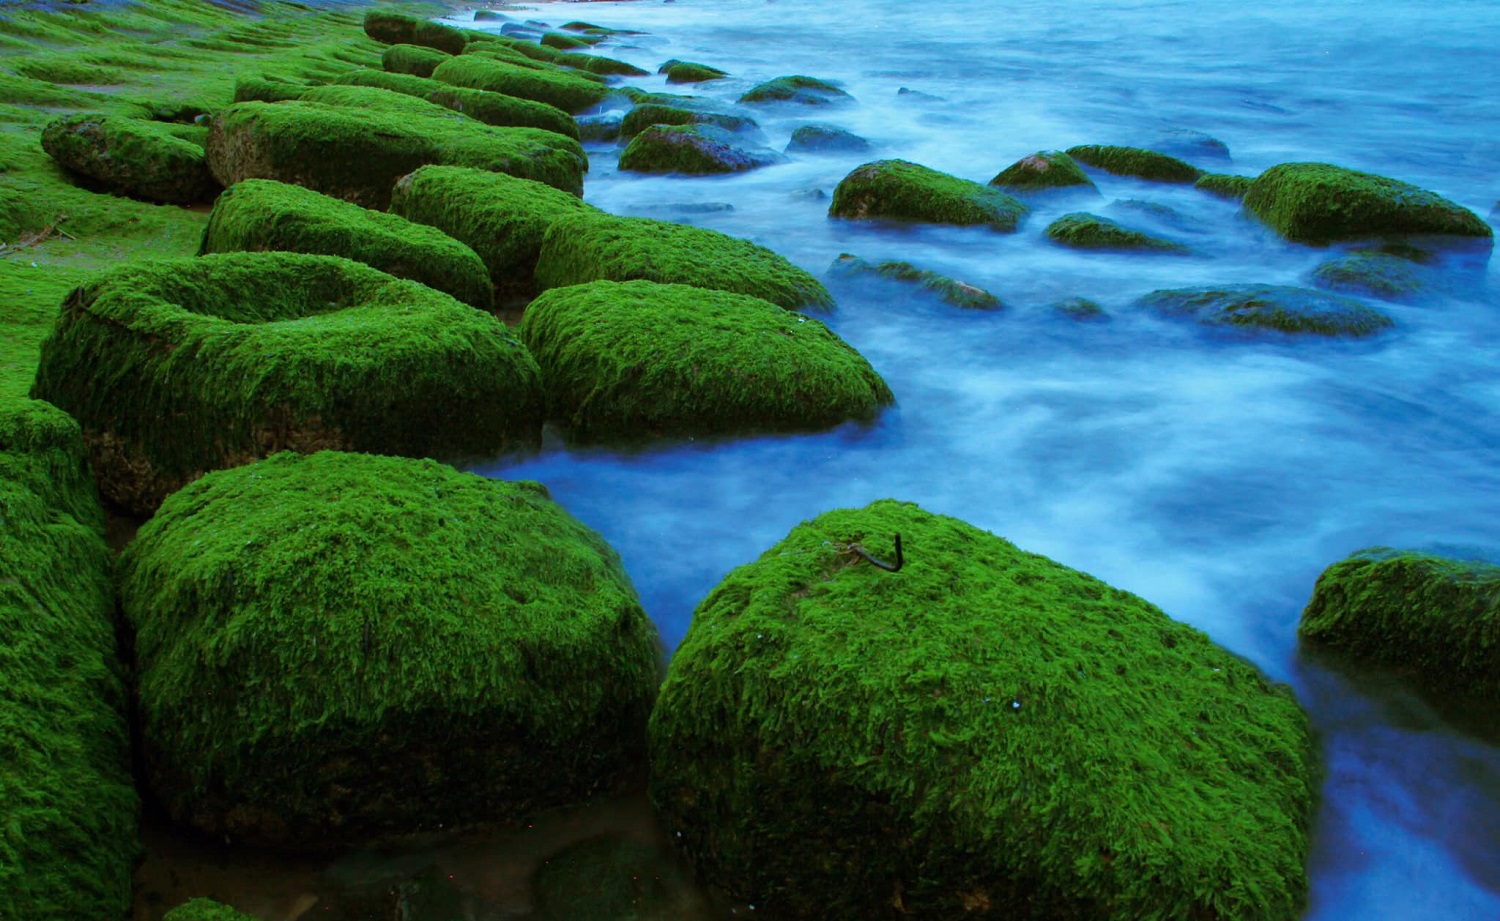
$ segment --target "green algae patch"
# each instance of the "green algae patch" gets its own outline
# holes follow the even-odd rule
[[[790,75],[776,78],[759,84],[743,94],[738,101],[745,104],[779,102],[815,106],[822,106],[852,101],[853,97],[832,83],[820,79],[802,75]]]
[[[412,15],[380,10],[370,10],[364,15],[363,28],[368,36],[382,43],[393,45],[404,44],[428,47],[452,55],[460,54],[468,43],[468,39],[461,30]]]
[[[1432,192],[1398,180],[1321,163],[1289,163],[1271,167],[1256,178],[1244,198],[1245,208],[1289,241],[1316,244],[1397,234],[1427,234],[1493,238],[1493,231],[1472,212]]]
[[[1389,253],[1360,251],[1338,256],[1317,266],[1312,273],[1311,282],[1319,288],[1394,301],[1408,300],[1420,295],[1426,286],[1421,268],[1410,260]]]
[[[450,59],[452,55],[438,50],[418,45],[397,44],[390,47],[382,54],[382,67],[385,72],[429,78],[437,66]]]
[[[988,184],[1013,193],[1029,193],[1064,188],[1082,188],[1097,192],[1097,187],[1073,158],[1066,153],[1054,150],[1038,152],[1023,158],[999,173]]]
[[[1357,661],[1379,665],[1409,677],[1421,687],[1449,698],[1469,701],[1474,707],[1491,708],[1500,690],[1500,567],[1490,562],[1450,558],[1426,552],[1378,547],[1360,551],[1326,569],[1319,577],[1299,625],[1298,637],[1307,644],[1336,651]]]
[[[130,906],[131,874],[140,852],[137,834],[138,800],[132,784],[125,684],[117,657],[110,552],[104,538],[104,520],[77,423],[55,407],[23,398],[0,402],[0,676],[0,918],[121,918]]]
[[[1333,337],[1366,337],[1396,325],[1390,317],[1356,299],[1298,287],[1248,284],[1159,290],[1137,300],[1133,306],[1168,317],[1193,319],[1204,325],[1257,328],[1292,334],[1312,334]]]
[[[1135,147],[1100,145],[1083,145],[1068,148],[1066,153],[1076,160],[1112,174],[1154,181],[1193,184],[1203,175],[1203,171],[1179,159],[1154,151]]]
[[[538,288],[545,290],[600,280],[642,280],[728,291],[764,299],[789,310],[833,308],[835,300],[818,280],[773,251],[747,241],[704,228],[643,218],[620,218],[596,212],[555,221],[545,234],[535,273]]]
[[[662,65],[658,72],[665,74],[667,84],[692,84],[713,81],[729,76],[727,72],[707,65],[691,62],[672,60]]]
[[[230,253],[126,265],[98,276],[70,294],[43,349],[32,396],[52,402],[79,419],[104,496],[137,514],[150,514],[164,497],[207,471],[242,464],[278,451],[332,448],[419,457],[468,458],[535,446],[540,437],[542,402],[536,363],[499,320],[429,288],[338,257],[284,253]]]
[[[308,85],[294,82],[251,75],[238,77],[235,84],[233,99],[234,103],[256,101],[263,102],[277,102],[301,99],[304,93],[309,89]]]
[[[879,219],[964,226],[978,225],[1005,232],[1013,232],[1029,210],[1023,203],[999,190],[903,160],[882,160],[865,164],[853,170],[836,186],[829,212],[830,217],[854,219]]]
[[[135,630],[142,731],[150,785],[174,819],[232,840],[313,848],[387,835],[515,819],[613,787],[641,765],[645,723],[659,680],[658,638],[614,552],[601,537],[572,518],[537,484],[486,479],[432,461],[331,452],[303,455],[286,452],[244,467],[210,473],[169,498],[119,560],[121,608]]]
[[[493,308],[492,286],[486,266],[472,249],[441,231],[394,214],[374,211],[304,188],[268,180],[245,180],[234,185],[217,198],[204,237],[201,253],[280,251],[343,256],[397,277],[417,281],[484,311]]]
[[[863,357],[819,322],[755,297],[676,284],[600,281],[546,291],[526,308],[518,332],[541,366],[549,417],[564,425],[573,439],[587,442],[717,434],[824,430],[850,420],[868,421],[894,400],[888,387]]]
[[[339,84],[379,88],[416,97],[460,113],[488,125],[503,127],[528,127],[546,130],[574,139],[580,136],[578,125],[572,116],[552,105],[492,92],[453,86],[439,81],[412,76],[365,69],[346,74],[338,80]]]
[[[196,898],[169,911],[163,916],[162,921],[255,921],[255,919],[221,903],[205,898]]]
[[[1000,299],[986,290],[929,270],[919,268],[905,261],[887,261],[872,263],[849,254],[841,254],[829,269],[835,276],[848,277],[871,275],[912,285],[950,305],[964,309],[985,310],[998,310],[1004,307]]]
[[[1225,174],[1205,173],[1194,182],[1194,188],[1225,199],[1234,200],[1243,200],[1254,182],[1254,177]]]
[[[1076,249],[1152,251],[1183,254],[1188,252],[1188,248],[1181,244],[1128,228],[1110,219],[1085,212],[1074,212],[1063,215],[1049,224],[1045,231],[1046,237],[1054,243]]]
[[[601,76],[647,76],[649,72],[626,62],[604,56],[579,53],[566,53],[558,56],[555,60],[556,64]]]
[[[687,124],[678,126],[652,125],[639,131],[620,155],[619,169],[626,172],[671,173],[690,175],[718,174],[748,171],[777,163],[779,158],[775,151],[741,146],[733,134],[712,125]]]
[[[432,78],[457,86],[490,91],[546,103],[574,115],[596,106],[612,93],[604,84],[585,79],[577,73],[562,70],[545,71],[470,54],[445,62],[433,72]]]
[[[778,918],[1176,918],[1280,920],[1299,916],[1307,895],[1306,860],[1318,772],[1306,717],[1288,689],[1143,600],[967,524],[884,499],[862,509],[832,511],[804,523],[755,561],[733,571],[700,604],[671,666],[650,724],[651,796],[668,832],[710,883]],[[904,564],[898,572],[880,571],[854,550],[893,562],[895,534],[903,538]]]
[[[42,148],[63,167],[101,183],[108,190],[151,201],[173,203],[193,203],[211,200],[220,188],[207,168],[204,147],[174,135],[169,126],[144,120],[99,114],[79,114],[49,122],[41,137]]]
[[[633,137],[651,126],[671,126],[706,125],[720,128],[730,132],[742,132],[753,137],[760,134],[759,125],[752,118],[726,113],[649,103],[635,106],[624,116],[620,126],[620,134],[626,137]]]

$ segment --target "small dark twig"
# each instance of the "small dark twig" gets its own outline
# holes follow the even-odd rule
[[[887,563],[873,556],[858,545],[851,545],[848,549],[869,563],[880,569],[890,572],[898,572],[904,564],[904,559],[901,535],[898,531],[895,535],[895,560],[894,564]]]

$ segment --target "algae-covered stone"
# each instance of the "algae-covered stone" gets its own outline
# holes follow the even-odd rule
[[[686,637],[674,656],[650,725],[651,795],[669,834],[711,884],[777,918],[1185,918],[1278,920],[1298,917],[1307,897],[1306,860],[1316,787],[1315,749],[1305,716],[1287,687],[1272,684],[1250,664],[1145,601],[952,518],[927,513],[914,505],[884,499],[862,509],[833,511],[801,525],[755,561],[731,572],[696,609]],[[880,571],[854,550],[894,563],[900,534],[905,556],[899,572]]]
[[[652,125],[674,126],[693,125],[708,125],[759,139],[765,137],[753,118],[728,113],[649,103],[635,106],[625,115],[621,125],[621,134],[627,137],[633,137]]]
[[[1095,301],[1080,297],[1071,297],[1058,302],[1051,307],[1053,311],[1071,320],[1083,322],[1104,321],[1109,319],[1107,312]]]
[[[1164,316],[1192,318],[1205,325],[1220,326],[1256,327],[1288,333],[1305,333],[1333,336],[1361,337],[1375,334],[1395,324],[1387,315],[1355,299],[1299,287],[1247,284],[1229,285],[1155,291],[1137,300],[1134,306],[1151,310]]]
[[[619,170],[649,173],[715,174],[746,171],[778,163],[780,157],[769,149],[741,146],[733,133],[710,125],[685,125],[675,126],[653,125],[640,131],[620,155]]]
[[[1059,217],[1046,228],[1045,235],[1053,242],[1073,248],[1104,250],[1144,250],[1177,253],[1187,253],[1189,248],[1181,244],[1128,228],[1110,219],[1085,212],[1072,212]]]
[[[817,279],[767,248],[705,228],[641,218],[619,218],[596,212],[554,221],[544,238],[535,274],[537,285],[542,290],[601,280],[640,280],[689,285],[738,293],[768,300],[790,310],[833,307],[833,298]]]
[[[253,76],[241,76],[236,79],[233,102],[259,101],[264,102],[276,102],[300,99],[309,87],[305,84]]]
[[[169,911],[163,916],[162,921],[256,921],[251,917],[221,903],[205,898],[196,898]]]
[[[1035,192],[1060,188],[1082,188],[1097,192],[1097,188],[1074,159],[1066,153],[1059,151],[1041,151],[1021,159],[995,176],[988,184],[1015,193]]]
[[[819,124],[801,125],[793,131],[786,148],[788,152],[860,152],[870,149],[870,144],[866,139],[846,130],[834,126]]]
[[[828,81],[801,75],[779,77],[759,84],[739,97],[739,103],[787,102],[804,105],[822,106],[842,102],[852,101],[852,97],[846,92]]]
[[[211,200],[219,187],[208,168],[203,146],[176,137],[167,125],[144,120],[97,114],[80,114],[53,120],[42,132],[41,147],[63,167],[102,183],[108,190],[151,201],[185,204]]]
[[[337,449],[421,457],[466,458],[532,446],[539,441],[542,405],[536,363],[499,320],[432,289],[338,257],[284,253],[231,253],[124,265],[101,275],[71,293],[42,349],[33,395],[61,407],[80,421],[103,495],[138,514],[150,514],[166,495],[209,470],[232,466],[281,450]]]
[[[444,52],[418,45],[397,44],[389,47],[382,53],[382,66],[385,72],[428,78],[436,67],[452,57]]]
[[[473,249],[481,259],[495,288],[505,294],[532,295],[535,290],[534,276],[544,236],[551,225],[562,218],[597,214],[596,209],[574,196],[538,183],[502,174],[456,167],[428,166],[401,178],[394,190],[391,205],[393,214],[434,228]]]
[[[684,84],[708,82],[726,77],[728,73],[720,69],[697,63],[673,60],[665,63],[658,72],[666,74],[666,83],[671,84]]]
[[[120,560],[120,606],[135,631],[143,744],[150,785],[174,819],[217,835],[254,843],[312,847],[440,827],[514,819],[615,786],[642,761],[643,731],[658,681],[658,639],[613,549],[550,500],[543,486],[467,475],[433,461],[325,451],[307,456],[285,452],[250,465],[209,474],[170,497],[130,545]]]
[[[1419,267],[1411,261],[1394,255],[1378,252],[1353,252],[1329,260],[1319,265],[1312,273],[1311,280],[1317,287],[1354,294],[1374,296],[1387,300],[1399,301],[1419,294],[1425,285]]]
[[[576,119],[580,139],[585,142],[616,142],[621,138],[623,117],[617,113],[606,113],[592,116],[583,116]]]
[[[443,63],[432,73],[433,78],[452,85],[491,91],[546,103],[575,115],[597,105],[610,95],[610,88],[573,72],[563,70],[545,71],[474,55],[463,55]]]
[[[200,254],[245,251],[281,251],[344,256],[400,278],[407,278],[444,292],[475,307],[487,310],[494,306],[490,278],[484,263],[472,249],[443,232],[394,214],[375,211],[303,188],[268,180],[247,180],[237,183],[217,198],[205,232]],[[572,197],[547,187],[550,193]]]
[[[1203,174],[1202,170],[1176,158],[1155,151],[1134,147],[1099,145],[1084,145],[1068,148],[1066,153],[1078,161],[1113,174],[1138,178],[1146,180],[1179,183],[1194,183]]]
[[[569,192],[581,193],[583,166],[573,148],[578,142],[551,132],[528,128],[491,128],[476,122],[467,122],[442,107],[395,93],[383,94],[421,104],[446,116],[391,110],[363,111],[353,107],[302,101],[234,104],[217,114],[212,122],[207,159],[214,176],[226,186],[247,178],[266,178],[301,185],[369,207],[385,208],[395,179],[427,163],[460,165],[499,171],[537,180]],[[363,89],[346,86],[320,88],[325,91]]]
[[[1245,208],[1290,241],[1316,244],[1394,234],[1431,234],[1493,238],[1493,231],[1472,212],[1436,194],[1401,181],[1321,163],[1287,163],[1270,168],[1257,177],[1245,197]]]
[[[439,81],[363,68],[345,75],[338,80],[340,84],[380,88],[423,99],[492,126],[538,128],[576,139],[580,137],[579,126],[571,115],[552,105],[487,91],[454,86]]]
[[[1194,188],[1201,190],[1222,198],[1234,200],[1243,200],[1254,181],[1254,177],[1223,174],[1205,173],[1195,181]]]
[[[836,187],[829,212],[832,217],[859,219],[885,219],[966,226],[979,225],[1006,232],[1014,231],[1029,209],[1018,200],[996,189],[902,160],[881,160],[862,165],[851,172]]]
[[[366,34],[377,41],[387,44],[408,44],[428,47],[453,55],[461,53],[468,41],[462,30],[414,16],[381,10],[370,10],[365,13],[363,27]]]
[[[911,284],[953,306],[966,309],[995,310],[1003,308],[1001,300],[986,290],[929,270],[919,268],[906,261],[885,261],[873,264],[850,254],[841,254],[829,269],[832,274],[843,277],[857,277],[863,275],[873,275],[894,281]]]
[[[599,281],[545,292],[527,307],[518,332],[541,366],[549,417],[565,424],[573,438],[584,441],[776,431],[811,431],[830,428],[848,420],[868,421],[893,400],[890,390],[862,356],[819,322],[755,297],[679,284]]]
[[[606,76],[647,76],[648,72],[627,62],[603,56],[579,53],[566,53],[558,56],[554,61],[559,65],[584,71],[591,74]]]
[[[544,33],[540,41],[541,45],[563,51],[572,51],[577,49],[590,47],[603,41],[605,37],[582,34],[569,34],[561,32],[549,31]]]
[[[0,741],[0,919],[118,919],[131,905],[131,876],[141,851],[137,833],[138,799],[132,782],[126,688],[117,653],[111,552],[105,540],[104,517],[77,422],[55,406],[20,398],[0,403]]]
[[[1399,670],[1430,690],[1471,701],[1476,706],[1492,708],[1500,692],[1500,567],[1489,561],[1452,558],[1422,551],[1378,547],[1362,550],[1326,569],[1320,576],[1297,631],[1302,641],[1338,651],[1355,659]]]

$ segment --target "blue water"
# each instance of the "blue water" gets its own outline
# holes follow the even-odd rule
[[[1210,170],[1251,175],[1285,160],[1321,160],[1413,181],[1488,216],[1500,194],[1500,4],[1481,2],[1115,2],[684,0],[538,7],[525,16],[647,30],[597,49],[652,70],[669,56],[719,66],[735,76],[696,90],[728,102],[759,80],[799,72],[840,81],[858,103],[838,110],[753,112],[778,150],[799,123],[829,121],[870,138],[874,153],[805,157],[727,179],[619,175],[611,145],[595,145],[585,198],[610,211],[686,221],[758,241],[820,276],[839,253],[910,261],[994,291],[1009,307],[996,315],[969,313],[921,300],[900,287],[833,288],[841,303],[828,322],[880,370],[900,402],[875,424],[821,435],[674,443],[639,452],[572,451],[554,437],[540,456],[479,467],[492,476],[536,479],[617,548],[669,648],[681,641],[695,604],[724,576],[821,511],[893,496],[963,519],[1144,597],[1295,687],[1320,733],[1328,772],[1312,862],[1312,919],[1487,919],[1500,918],[1500,751],[1465,736],[1398,691],[1361,686],[1297,655],[1295,625],[1321,569],[1366,545],[1500,544],[1500,281],[1487,253],[1451,253],[1432,267],[1436,285],[1418,305],[1377,304],[1399,323],[1393,332],[1357,344],[1216,332],[1131,314],[1124,305],[1153,288],[1236,282],[1300,283],[1331,252],[1282,243],[1228,203],[1189,189],[1096,175],[1105,198],[1082,206],[1130,219],[1108,201],[1138,198],[1177,210],[1169,234],[1194,246],[1193,257],[1081,254],[1046,245],[1040,230],[1078,201],[1044,204],[1015,235],[976,229],[875,227],[827,219],[825,195],[859,162],[897,156],[981,182],[1033,151],[1087,143],[1154,143],[1172,128],[1204,132],[1228,144],[1232,160],[1187,156]],[[1097,300],[1114,319],[1086,325],[1058,316],[1048,305],[1075,295]],[[633,83],[681,93],[654,76]]]

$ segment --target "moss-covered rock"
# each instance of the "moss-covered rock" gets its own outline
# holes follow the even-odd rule
[[[750,117],[721,112],[655,104],[635,105],[623,118],[620,133],[626,137],[633,137],[651,126],[707,125],[757,138],[765,137],[757,122]]]
[[[1203,174],[1202,170],[1176,158],[1154,151],[1136,147],[1097,145],[1083,145],[1068,148],[1066,153],[1076,160],[1112,174],[1138,178],[1146,180],[1179,183],[1194,183]]]
[[[627,62],[598,55],[578,53],[566,53],[558,56],[554,61],[559,65],[584,71],[588,73],[603,76],[647,76],[648,72]]]
[[[99,114],[81,114],[55,119],[43,129],[41,147],[63,167],[102,184],[107,190],[150,201],[185,204],[212,200],[219,188],[208,168],[203,146],[177,137],[168,126],[152,121]]]
[[[396,178],[428,163],[470,166],[534,179],[575,194],[581,193],[583,165],[579,160],[574,140],[546,131],[528,128],[491,128],[414,97],[383,93],[446,114],[439,117],[418,109],[367,111],[348,106],[301,101],[237,104],[219,112],[212,121],[207,159],[214,176],[226,186],[247,178],[266,178],[301,185],[368,207],[385,208]],[[365,88],[344,86],[319,89],[351,91]]]
[[[491,91],[546,103],[575,115],[597,105],[610,95],[610,89],[579,74],[562,70],[542,71],[477,55],[463,55],[443,63],[432,73],[433,78],[452,85]]]
[[[515,35],[509,32],[498,36],[491,36],[490,40],[481,45],[472,41],[468,51],[489,51],[496,47],[503,48],[532,60],[542,62],[552,62],[562,53],[558,50]],[[513,28],[507,25],[507,29]]]
[[[1189,249],[1181,244],[1128,228],[1110,219],[1085,212],[1071,212],[1060,217],[1046,227],[1045,234],[1049,240],[1071,248],[1105,250],[1144,250],[1185,254]]]
[[[1074,159],[1066,153],[1059,151],[1041,151],[1023,158],[999,173],[988,184],[1015,193],[1037,192],[1061,188],[1077,189],[1081,188],[1097,192],[1097,188]]]
[[[644,725],[658,681],[658,638],[612,548],[550,500],[544,487],[460,473],[437,462],[326,451],[311,455],[283,453],[244,467],[211,473],[170,497],[120,558],[120,606],[136,631],[142,733],[150,784],[174,819],[210,832],[256,843],[317,846],[423,829],[511,819],[613,787],[641,762]]]
[[[1408,259],[1386,253],[1361,251],[1338,256],[1319,265],[1312,273],[1311,280],[1317,287],[1354,294],[1372,296],[1391,301],[1401,301],[1419,294],[1425,286],[1420,267]]]
[[[1393,234],[1433,234],[1493,238],[1493,231],[1472,212],[1432,192],[1393,179],[1321,163],[1287,163],[1270,168],[1257,177],[1244,198],[1245,207],[1282,236],[1294,242],[1322,244],[1338,240],[1367,238]]]
[[[834,126],[819,124],[801,125],[793,131],[786,148],[787,152],[861,152],[870,149],[870,144],[866,139],[846,130]]]
[[[461,53],[469,40],[460,29],[421,18],[396,12],[380,10],[370,10],[365,13],[363,27],[366,34],[377,41],[387,44],[408,44],[428,47],[453,55]]]
[[[644,280],[728,291],[765,299],[790,310],[833,307],[834,300],[820,281],[769,249],[709,229],[643,218],[623,218],[594,213],[554,221],[545,235],[535,274],[538,287],[544,290],[600,280]]]
[[[1418,684],[1445,697],[1470,701],[1473,705],[1492,709],[1500,689],[1500,567],[1489,561],[1453,558],[1421,551],[1377,547],[1362,550],[1326,569],[1319,577],[1297,632],[1304,643],[1335,650],[1361,662],[1377,664],[1409,676]]]
[[[755,103],[784,102],[805,105],[820,106],[852,101],[852,97],[846,92],[830,82],[802,75],[780,77],[759,84],[743,94],[739,99],[739,103]]]
[[[850,254],[841,254],[830,267],[830,273],[837,277],[852,278],[872,275],[898,282],[911,284],[953,306],[966,309],[997,310],[1005,307],[998,297],[983,289],[932,271],[918,268],[906,261],[887,261],[871,263]]]
[[[428,78],[436,67],[453,56],[444,52],[418,45],[397,44],[389,47],[382,53],[382,66],[385,72]]]
[[[623,117],[617,113],[604,113],[591,116],[583,116],[576,119],[580,139],[585,142],[616,142],[620,140]]]
[[[1220,326],[1256,327],[1288,333],[1306,333],[1330,336],[1362,337],[1377,333],[1395,324],[1387,315],[1355,299],[1299,287],[1247,284],[1156,291],[1136,301],[1134,307],[1151,310],[1163,316],[1191,318],[1205,325]]]
[[[1078,297],[1071,297],[1058,302],[1051,307],[1053,311],[1071,320],[1086,322],[1109,320],[1109,314],[1096,302],[1086,298]]]
[[[163,916],[162,921],[256,921],[251,917],[223,904],[206,898],[195,898],[169,911]]]
[[[952,518],[930,514],[913,505],[884,499],[863,509],[833,511],[800,525],[756,561],[734,570],[699,606],[672,663],[650,726],[651,796],[670,834],[709,881],[772,916],[792,918],[1183,918],[1276,920],[1297,917],[1306,900],[1308,840],[1316,789],[1315,751],[1305,716],[1287,687],[1272,684],[1251,665],[1141,599]],[[865,563],[855,548],[892,562],[896,533],[904,540],[904,566],[894,574]]]
[[[407,278],[447,293],[472,306],[489,311],[494,306],[489,273],[478,255],[469,247],[441,231],[396,215],[372,210],[300,187],[268,180],[246,180],[236,184],[217,198],[204,235],[200,254],[247,251],[281,251],[343,256],[401,278]],[[572,198],[547,186],[549,192]]]
[[[902,160],[881,160],[862,165],[851,172],[836,187],[829,212],[830,216],[855,219],[885,219],[966,226],[979,225],[1006,232],[1014,231],[1029,209],[1018,200],[996,189]]]
[[[110,550],[104,540],[104,518],[77,423],[61,410],[41,402],[13,398],[0,405],[0,741],[0,917],[10,919],[121,918],[130,906],[132,872],[140,852],[137,830],[138,800],[132,784],[126,693],[121,666],[117,660]]]
[[[672,60],[663,64],[658,73],[666,74],[666,83],[671,84],[690,84],[706,82],[721,79],[729,75],[726,71],[698,63]]]
[[[42,349],[33,395],[61,407],[80,421],[104,496],[140,515],[152,512],[165,496],[207,471],[241,464],[280,450],[338,449],[421,457],[466,458],[533,446],[540,439],[542,401],[536,364],[500,321],[434,290],[342,258],[288,253],[232,253],[127,265],[101,275],[71,293]]]
[[[549,417],[565,425],[574,439],[588,441],[775,431],[811,431],[829,428],[849,420],[867,421],[894,400],[888,387],[863,357],[819,322],[754,297],[678,284],[599,281],[545,292],[528,306],[518,331],[541,365]]]
[[[620,155],[619,170],[649,173],[677,173],[695,175],[740,172],[775,164],[781,158],[769,149],[741,146],[733,133],[710,125],[689,125],[673,126],[653,125],[640,131]]]
[[[1207,192],[1221,198],[1233,200],[1243,200],[1254,181],[1254,177],[1224,174],[1205,173],[1194,182],[1194,188]]]
[[[454,86],[438,81],[401,74],[392,74],[371,69],[362,69],[345,75],[338,80],[340,84],[380,88],[419,98],[462,114],[488,125],[500,127],[529,127],[542,129],[575,139],[580,137],[579,126],[571,115],[552,105],[487,91]]]
[[[504,295],[534,296],[536,288],[534,277],[544,237],[550,225],[563,218],[597,214],[596,209],[574,196],[532,181],[501,174],[456,167],[428,166],[403,177],[394,188],[390,211],[408,220],[430,226],[473,249],[480,257],[494,287]]]
[[[584,48],[588,48],[603,41],[606,36],[550,31],[544,33],[540,40],[541,45],[566,52]]]

